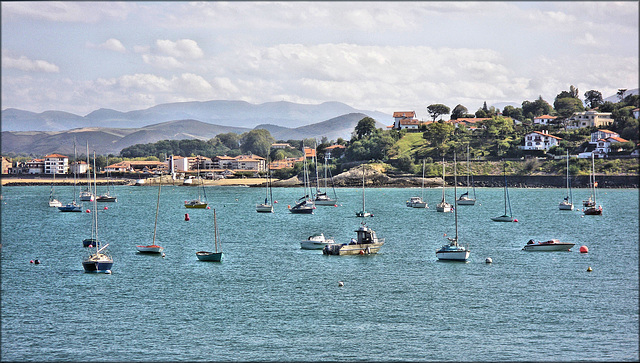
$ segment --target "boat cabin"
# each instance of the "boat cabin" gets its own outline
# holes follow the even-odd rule
[[[369,228],[365,225],[362,225],[359,229],[355,231],[357,234],[357,243],[360,244],[366,244],[377,243],[377,237],[374,231]]]

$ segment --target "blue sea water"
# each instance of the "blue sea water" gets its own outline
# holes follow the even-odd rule
[[[302,250],[298,242],[319,231],[341,243],[354,237],[361,220],[353,214],[361,209],[361,189],[338,189],[339,207],[318,206],[314,215],[292,215],[286,210],[302,192],[301,188],[274,188],[275,214],[256,214],[255,204],[265,199],[263,188],[207,187],[207,195],[216,211],[224,255],[223,263],[198,262],[194,252],[213,249],[213,210],[184,209],[183,202],[196,196],[195,187],[163,186],[156,242],[165,248],[166,257],[137,254],[135,245],[152,243],[157,191],[154,187],[116,186],[117,203],[99,203],[99,239],[107,244],[115,262],[111,274],[84,274],[81,263],[88,252],[81,241],[91,236],[91,213],[62,213],[47,206],[49,187],[2,187],[1,308],[1,361],[564,361],[638,361],[638,331],[638,189],[599,189],[598,202],[604,206],[603,216],[585,216],[579,211],[559,211],[557,206],[564,196],[562,189],[509,189],[515,223],[496,223],[489,218],[503,214],[503,189],[477,188],[478,204],[458,207],[460,241],[472,251],[468,263],[443,262],[436,259],[434,252],[454,234],[454,214],[434,211],[442,192],[437,188],[425,190],[430,209],[406,208],[405,200],[420,194],[420,189],[366,189],[367,210],[375,214],[365,222],[387,241],[377,256],[325,256],[319,251]],[[553,238],[577,244],[570,252],[527,252],[520,250],[529,239],[544,240]],[[64,204],[72,198],[72,187],[56,187],[57,196]],[[588,196],[587,189],[574,189],[575,205]],[[577,252],[582,244],[589,248],[587,255]],[[453,200],[453,189],[447,189],[449,202]]]

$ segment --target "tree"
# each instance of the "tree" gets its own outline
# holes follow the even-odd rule
[[[430,141],[437,147],[439,147],[453,135],[455,128],[452,124],[445,122],[440,121],[432,123],[427,126],[427,130],[423,134],[423,138]]]
[[[527,101],[523,101],[522,106],[523,113],[528,119],[530,113],[533,117],[540,116],[546,114],[550,114],[552,110],[552,106],[539,96],[537,100],[533,102]]]
[[[557,99],[554,103],[554,107],[556,111],[561,117],[566,118],[570,117],[575,112],[579,112],[584,111],[584,107],[582,103],[579,99],[571,97],[563,98]]]
[[[622,101],[624,98],[624,94],[626,93],[627,89],[618,89],[617,95],[620,101]]]
[[[250,153],[261,156],[266,158],[269,153],[271,145],[276,141],[271,135],[269,131],[264,129],[255,129],[245,133],[241,137],[241,150],[246,153]]]
[[[375,120],[369,117],[364,117],[366,118],[361,119],[356,126],[354,131],[355,133],[356,139],[359,140],[366,136],[371,135],[375,130],[376,129],[375,124]]]
[[[509,117],[516,120],[522,121],[524,117],[521,108],[517,108],[513,106],[509,105],[506,105],[502,113],[503,117]]]
[[[230,132],[228,133],[222,133],[215,136],[215,139],[218,139],[222,144],[230,149],[238,149],[240,146],[240,135],[236,133]]]
[[[487,117],[487,113],[482,109],[480,107],[475,113],[475,117],[478,118],[485,118]]]
[[[445,114],[449,114],[450,110],[446,105],[442,104],[433,104],[427,107],[428,114],[429,113],[433,119],[434,122],[438,116]]]
[[[451,115],[450,119],[455,120],[459,118],[463,118],[464,116],[468,111],[468,109],[464,106],[460,104],[456,105],[458,106],[455,106],[451,113]]]
[[[591,91],[587,91],[584,95],[585,99],[585,103],[588,107],[593,109],[604,103],[603,102],[602,93],[598,91],[594,90],[589,90]]]

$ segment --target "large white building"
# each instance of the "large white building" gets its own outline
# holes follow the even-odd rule
[[[603,127],[611,125],[614,121],[611,117],[611,113],[607,112],[598,112],[594,110],[579,112],[575,112],[567,121],[567,129],[572,129],[588,127]]]
[[[60,154],[51,154],[45,156],[44,161],[44,174],[66,174],[69,170],[68,157]]]
[[[525,135],[525,145],[520,147],[521,149],[528,150],[541,150],[548,151],[551,147],[558,146],[560,140],[562,140],[561,138],[548,134],[548,131],[545,130],[541,131],[534,131]]]

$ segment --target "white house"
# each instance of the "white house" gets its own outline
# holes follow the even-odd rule
[[[397,112],[394,112],[393,116],[394,118],[394,124],[387,127],[396,130],[409,129],[418,130],[424,122],[415,119],[415,111],[401,111]]]
[[[590,144],[597,144],[599,139],[605,139],[609,137],[619,137],[620,135],[612,131],[604,129],[600,129],[595,132],[591,133]]]
[[[89,168],[88,164],[84,161],[78,161],[70,164],[69,171],[70,173],[74,173],[78,175],[84,174],[87,173],[87,172]]]
[[[627,142],[629,141],[617,136],[611,136],[604,139],[599,139],[596,145],[596,149],[592,152],[594,153],[594,157],[599,158],[606,158],[611,151],[619,151],[620,149],[619,145],[615,145],[621,143]]]
[[[68,157],[60,154],[51,154],[45,156],[44,161],[44,174],[66,174],[69,170]]]
[[[552,147],[557,146],[562,139],[556,136],[550,135],[546,129],[542,131],[534,131],[525,135],[525,145],[520,147],[521,149],[528,150],[541,150],[548,151]]]
[[[598,112],[594,110],[582,112],[575,112],[567,121],[567,129],[572,129],[588,127],[601,127],[611,125],[614,121],[611,117],[611,113],[607,112]]]
[[[557,117],[555,116],[545,115],[541,115],[543,116],[538,116],[533,119],[533,124],[546,125],[548,125],[554,121]]]
[[[33,159],[31,160],[26,162],[25,165],[28,174],[43,174],[44,172],[44,159]]]

